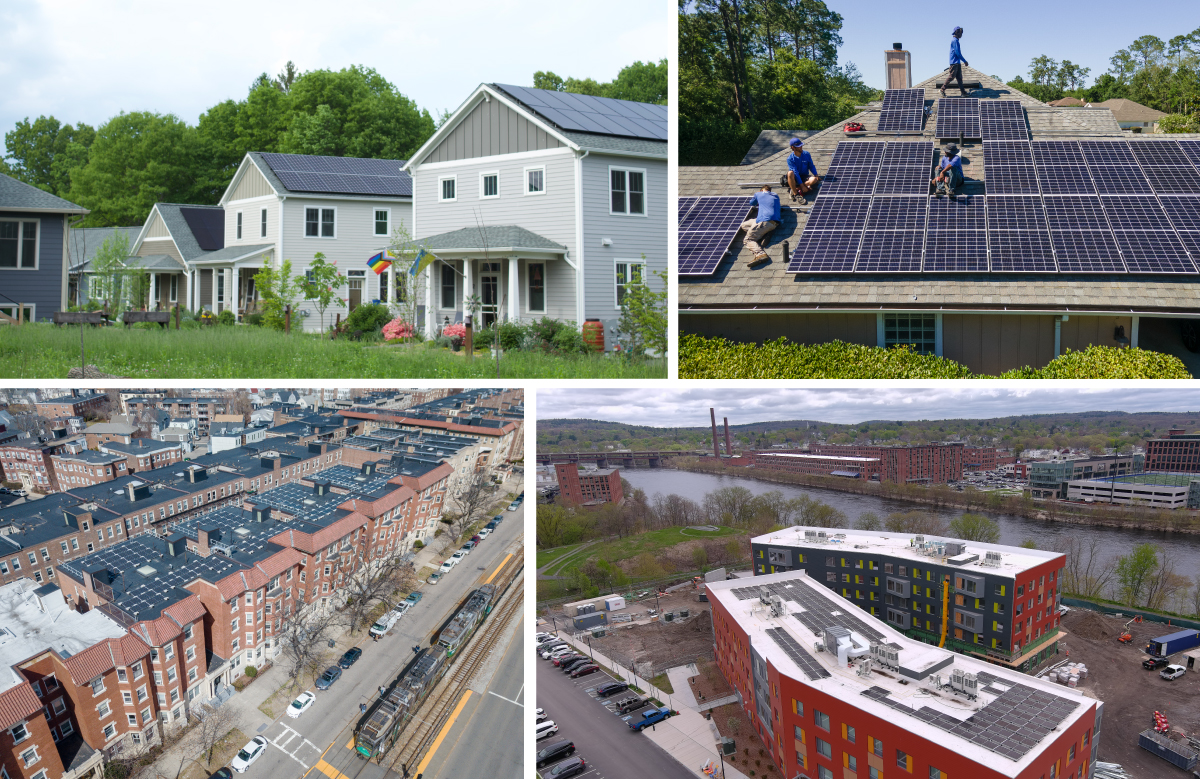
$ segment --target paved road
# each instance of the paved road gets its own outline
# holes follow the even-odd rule
[[[638,733],[632,732],[622,720],[587,692],[611,678],[601,672],[573,680],[547,661],[537,657],[537,706],[545,709],[547,716],[559,725],[559,732],[536,743],[539,750],[552,743],[563,740],[575,742],[577,756],[587,760],[588,771],[581,775],[587,779],[637,779],[641,777],[654,777],[658,779],[695,779],[695,775],[660,747]],[[617,694],[615,700],[628,695]]]
[[[424,779],[465,779],[469,777],[488,777],[492,779],[522,779],[523,774],[525,681],[523,670],[525,646],[523,625],[518,622],[511,641],[503,649],[504,653],[495,674],[487,685],[472,695],[423,771]]]
[[[298,719],[290,719],[283,713],[262,732],[271,744],[266,754],[255,763],[247,774],[248,779],[298,777],[313,769],[320,757],[339,737],[339,732],[361,716],[359,704],[373,701],[378,693],[378,687],[394,678],[412,657],[411,647],[416,644],[425,645],[429,635],[467,594],[483,569],[490,569],[501,561],[509,548],[522,533],[521,511],[505,513],[505,522],[436,586],[422,585],[424,599],[397,622],[390,634],[375,643],[363,633],[360,642],[365,654],[326,692],[309,687],[318,697],[313,706]],[[319,779],[320,771],[312,774]]]

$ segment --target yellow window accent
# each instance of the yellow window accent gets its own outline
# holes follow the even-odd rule
[[[843,722],[841,725],[841,734],[843,739],[846,739],[847,735],[847,725]]]
[[[993,604],[993,609],[994,613],[1000,613],[1000,604],[997,602]]]
[[[868,752],[874,755],[874,738],[868,735]]]
[[[874,586],[879,586],[880,582],[879,577],[875,577],[874,576],[872,582]]]
[[[849,767],[849,754],[843,751],[843,766],[847,768]]]
[[[775,573],[776,571],[775,566],[771,565],[773,566],[770,566],[770,571],[771,573]]]
[[[793,714],[797,714],[797,700],[794,698],[792,698],[791,701],[792,710]]]
[[[848,567],[848,564],[845,558],[841,558],[841,567]]]
[[[758,549],[758,558],[762,559],[764,556],[764,550],[760,549],[759,551]]]
[[[803,554],[799,554],[797,555],[799,562],[806,562],[805,556]]]
[[[999,595],[1003,596],[1006,595],[1006,585],[1000,585],[999,588]]]
[[[926,580],[931,582],[932,578],[932,572],[928,570],[926,572]]]
[[[997,648],[999,647],[999,643],[998,639],[992,637],[991,642],[991,648]]]
[[[918,579],[921,577],[921,573],[919,568],[913,568],[913,576]]]
[[[982,635],[977,633],[975,634],[974,635],[974,643],[977,644],[982,644]]]
[[[912,756],[907,754],[906,759],[906,765],[905,770],[911,773],[912,769]]]

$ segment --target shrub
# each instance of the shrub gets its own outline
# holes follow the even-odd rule
[[[244,670],[244,674],[248,677],[253,679],[258,675],[258,671],[256,667],[252,665],[247,665]]]
[[[1101,346],[1090,346],[1082,351],[1068,351],[1041,369],[1033,369],[1028,366],[1001,374],[1000,378],[1075,379],[1188,379],[1193,378],[1182,361],[1175,356],[1137,348],[1121,348]]]
[[[233,311],[229,309],[225,309],[220,312],[217,317],[217,324],[227,326],[236,324],[236,316]]]
[[[557,329],[552,338],[552,344],[555,349],[566,354],[585,354],[591,349],[590,345],[585,342],[580,331],[568,324],[562,323],[562,326]]]
[[[386,305],[370,303],[358,306],[346,318],[340,327],[341,332],[351,333],[355,331],[372,332],[381,330],[383,326],[391,321],[392,317]]]
[[[507,321],[499,325],[499,333],[500,347],[504,350],[518,350],[522,348],[526,333],[526,328],[517,322]]]
[[[413,548],[416,549],[422,549],[425,545],[422,540],[418,540],[414,541]]]
[[[444,335],[440,335],[436,338],[435,343],[439,346],[449,348],[452,346],[452,339]]]
[[[559,321],[548,317],[542,317],[541,319],[532,321],[528,327],[529,332],[536,340],[541,342],[541,348],[548,348],[553,344],[554,336],[559,330],[565,326],[565,323]]]
[[[262,326],[264,322],[263,314],[259,313],[253,313],[245,316],[244,319],[245,323],[254,326]]]
[[[408,323],[403,321],[399,316],[382,326],[382,334],[384,339],[389,340],[407,338],[412,338],[414,335],[414,328]]]
[[[917,378],[970,378],[969,368],[944,358],[918,354],[905,346],[882,349],[837,341],[812,345],[793,344],[784,338],[762,344],[738,343],[721,338],[708,338],[692,334],[680,336],[679,355],[679,378],[849,378],[872,379]]]

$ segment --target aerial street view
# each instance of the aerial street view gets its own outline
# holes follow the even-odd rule
[[[1193,18],[1162,8],[1163,27],[1131,29],[1104,12],[1080,29],[1080,3],[1038,10],[1029,35],[1013,35],[1020,21],[971,12],[972,25],[939,13],[936,21],[879,14],[867,4],[767,2],[680,3],[679,366],[680,378],[1190,378],[1200,373],[1200,112],[1200,29]],[[1069,42],[1052,31],[1072,28]]]
[[[363,47],[361,29],[349,16],[325,22],[289,3],[283,21],[272,3],[253,4],[235,29],[167,4],[129,28],[114,14],[63,21],[56,12],[33,13],[20,32],[0,32],[8,77],[22,83],[21,96],[0,104],[0,375],[65,379],[72,370],[89,378],[529,378],[665,378],[669,215],[674,194],[667,186],[669,13],[648,14],[627,1],[628,11],[586,21],[593,35],[585,46],[569,41],[584,19],[581,10],[544,16],[540,30],[552,43],[497,62],[490,54],[496,38],[528,35],[524,20],[509,15],[450,34],[430,8],[385,15],[371,23],[376,37],[405,44]],[[185,27],[215,45],[183,48],[172,60],[182,74],[129,76],[140,67],[115,54],[72,63],[81,42],[100,36],[171,37]],[[49,71],[29,39],[54,38],[64,55]],[[71,88],[81,67],[111,87],[103,92]],[[441,59],[450,45],[458,49],[453,67],[422,71],[411,63]],[[269,28],[279,36],[265,45],[255,31]]]
[[[1023,389],[949,386],[902,389],[576,389],[539,391],[537,434],[537,767],[540,776],[815,778],[904,776],[997,779],[1190,777],[1200,761],[1200,665],[1200,394],[1191,388]]]
[[[523,389],[315,389],[302,386],[216,390],[199,384],[186,392],[151,388],[57,391],[0,388],[0,654],[7,673],[0,687],[4,775],[29,779],[226,779],[234,773],[275,778],[523,777],[524,397]]]

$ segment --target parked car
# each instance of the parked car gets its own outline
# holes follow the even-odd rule
[[[298,696],[288,707],[287,713],[290,718],[297,718],[311,707],[315,700],[315,695],[310,691],[305,691]]]
[[[519,502],[513,501],[515,502],[510,503],[507,510],[509,511],[513,511],[517,510],[520,506]]]
[[[584,773],[587,769],[586,762],[583,757],[574,757],[557,764],[546,773],[547,779],[562,779]]]
[[[443,575],[447,574],[454,566],[456,563],[456,561],[452,559],[448,559],[441,565],[438,572]]]
[[[539,708],[535,710],[535,723],[539,723],[549,719],[543,709]]]
[[[549,644],[538,648],[538,652],[542,659],[549,659],[558,649],[567,647],[564,643],[556,642],[550,642]]]
[[[1153,657],[1145,659],[1142,663],[1142,667],[1147,670],[1154,670],[1162,668],[1169,665],[1169,659],[1162,657]]]
[[[606,697],[624,691],[628,689],[628,684],[616,681],[604,684],[597,688],[596,692],[601,697]]]
[[[585,664],[570,672],[571,678],[577,678],[594,673],[600,670],[599,666],[592,664]]]
[[[437,584],[440,579],[442,575],[440,572],[434,572],[426,579],[427,583],[432,585]]]
[[[469,553],[472,550],[479,544],[473,541],[467,540],[461,549]]]
[[[338,662],[340,668],[347,669],[353,665],[362,655],[362,649],[359,647],[353,647],[345,652]]]
[[[481,539],[486,538],[491,532],[490,528],[484,527],[479,531],[479,535]]]
[[[267,739],[262,736],[256,736],[240,750],[231,762],[230,767],[233,771],[240,773],[244,772],[266,751]]]
[[[492,520],[484,527],[489,530],[494,530],[499,524],[494,520]]]
[[[27,497],[29,494],[27,490],[21,489],[15,489],[10,491],[10,495],[11,494],[18,497]]]
[[[373,638],[379,638],[383,636],[390,630],[403,614],[402,611],[393,610],[386,613],[370,628],[369,633]]]
[[[0,487],[0,494],[10,494],[11,492],[12,491],[8,488],[4,487]]]
[[[226,767],[222,767],[208,777],[208,779],[230,779],[233,775],[232,771]]]
[[[474,534],[470,540],[470,541],[477,545],[482,539],[477,533],[475,536]]]
[[[1167,666],[1160,671],[1160,675],[1163,679],[1172,680],[1184,675],[1186,669],[1180,665],[1171,664]]]
[[[623,699],[616,704],[616,712],[623,715],[644,707],[648,702],[637,695]]]
[[[571,647],[562,646],[548,652],[544,657],[544,659],[551,659],[565,655],[574,653],[574,651]]]
[[[503,514],[499,515],[496,515],[493,519],[493,521],[498,522],[496,523],[502,522],[504,518]]]
[[[337,666],[332,666],[328,668],[316,682],[317,689],[324,690],[328,689],[339,679],[342,674],[342,669]]]
[[[665,707],[650,709],[642,713],[642,717],[632,720],[627,723],[629,728],[638,732],[649,726],[662,721],[671,716],[671,710]]]
[[[451,559],[456,563],[464,559],[468,552],[461,549],[452,554]]]
[[[406,608],[416,605],[423,597],[423,593],[417,591],[409,594],[405,599],[404,603],[409,605]]]
[[[545,765],[570,756],[575,753],[575,747],[572,741],[561,741],[554,743],[539,751],[536,756],[537,764],[537,768],[541,768]]]
[[[552,659],[551,661],[554,666],[562,668],[581,659],[585,659],[585,656],[573,653],[569,653]]]
[[[581,655],[567,655],[560,661],[559,666],[563,672],[568,673],[581,665],[588,664],[592,662],[591,658]]]
[[[555,634],[547,632],[537,632],[534,639],[540,643],[546,640],[556,637]]]
[[[535,726],[535,740],[540,740],[558,732],[559,728],[552,720],[547,720],[541,723],[540,723]]]

